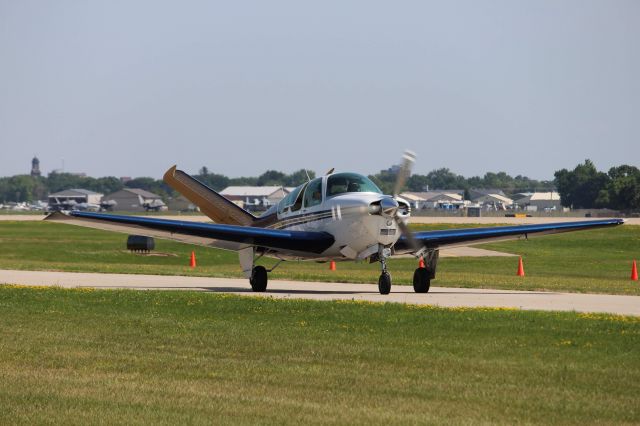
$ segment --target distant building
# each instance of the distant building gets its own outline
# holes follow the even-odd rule
[[[494,195],[492,194],[499,195],[504,197],[507,195],[500,189],[495,188],[491,189],[473,189],[469,190],[469,199],[474,200],[486,195]]]
[[[562,208],[559,192],[551,191],[553,192],[537,192],[533,193],[519,194],[520,196],[515,199],[515,203],[521,208],[531,211],[550,210],[561,210]]]
[[[142,189],[134,188],[125,188],[103,197],[102,203],[104,206],[108,206],[109,210],[116,211],[124,211],[137,212],[153,210],[167,210],[166,206],[161,197],[158,195]]]
[[[426,209],[435,209],[456,210],[463,207],[468,204],[464,199],[463,193],[447,190],[443,190],[439,191],[417,192],[404,192],[399,196],[410,203],[412,208],[417,210]]]
[[[192,212],[197,211],[200,209],[185,197],[183,195],[179,195],[178,197],[172,198],[167,201],[167,206],[169,210],[173,211],[188,212]]]
[[[503,195],[496,193],[490,193],[470,198],[471,201],[481,206],[487,210],[504,210],[508,208],[512,208],[513,204],[513,200]]]
[[[268,207],[277,203],[290,193],[293,188],[289,188],[278,186],[229,186],[220,192],[221,195],[237,204],[246,208],[255,207]]]
[[[86,209],[88,205],[98,206],[100,204],[103,194],[83,189],[70,189],[50,194],[48,197],[48,203],[50,211],[61,210],[68,210],[75,209],[78,205],[82,205]]]
[[[30,175],[33,177],[39,177],[41,176],[40,165],[39,159],[35,156],[32,160],[32,165]]]

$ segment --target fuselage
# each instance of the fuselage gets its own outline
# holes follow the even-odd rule
[[[379,247],[392,247],[401,235],[393,215],[400,209],[398,217],[405,221],[409,216],[408,204],[400,204],[391,197],[383,194],[377,186],[365,176],[354,173],[337,173],[314,179],[296,188],[277,204],[273,206],[259,218],[256,225],[275,229],[285,229],[299,231],[328,232],[336,239],[333,245],[320,254],[300,253],[300,257],[307,258],[311,257],[317,260],[330,259],[364,259],[376,253]]]

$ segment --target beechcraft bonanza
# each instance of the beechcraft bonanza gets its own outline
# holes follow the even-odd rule
[[[619,225],[625,222],[620,219],[613,219],[576,222],[419,232],[411,232],[407,225],[410,214],[410,204],[398,196],[408,176],[415,157],[413,153],[406,151],[397,177],[393,195],[384,195],[370,179],[357,173],[345,172],[334,173],[332,169],[327,175],[313,179],[296,188],[277,204],[258,217],[239,207],[199,181],[173,166],[164,174],[164,181],[200,208],[214,223],[196,223],[184,221],[73,211],[68,213],[56,212],[48,216],[47,220],[106,230],[136,234],[237,251],[240,264],[254,291],[263,292],[267,290],[268,274],[284,260],[341,261],[360,261],[379,262],[381,269],[378,285],[380,294],[389,294],[392,282],[386,261],[393,255],[411,255],[424,258],[425,267],[414,270],[413,286],[416,293],[425,293],[429,291],[431,280],[435,278],[439,249],[494,241]],[[269,271],[255,262],[264,256],[279,260]]]

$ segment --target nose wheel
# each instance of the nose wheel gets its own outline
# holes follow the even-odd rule
[[[385,295],[389,294],[390,292],[392,283],[390,274],[386,271],[383,271],[380,276],[379,278],[378,285],[380,294]]]
[[[387,266],[386,261],[391,254],[391,249],[380,246],[378,254],[381,266],[381,274],[378,281],[379,293],[383,295],[386,295],[390,293],[392,283],[391,276],[387,270]]]

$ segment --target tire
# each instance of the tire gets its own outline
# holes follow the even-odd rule
[[[425,268],[417,268],[414,273],[413,278],[413,285],[415,293],[427,293],[430,288],[430,280],[428,272]]]
[[[390,274],[388,272],[384,272],[380,275],[378,285],[380,294],[385,295],[390,293],[390,291],[392,283]]]
[[[262,292],[266,291],[268,281],[268,277],[266,269],[262,266],[255,266],[252,271],[252,274],[250,280],[251,287],[254,292]]]

